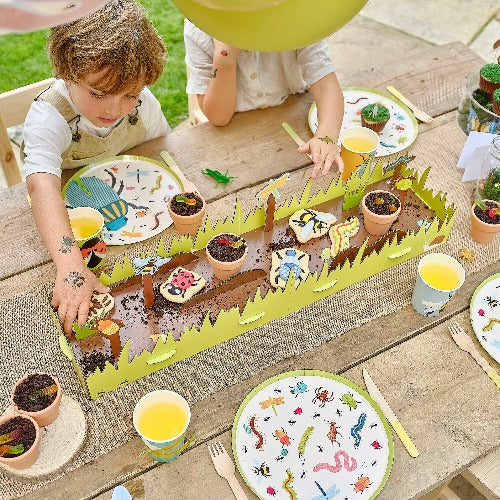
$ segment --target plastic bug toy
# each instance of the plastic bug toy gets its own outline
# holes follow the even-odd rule
[[[227,175],[228,171],[224,174],[216,170],[206,169],[201,171],[201,173],[209,176],[215,179],[217,184],[215,185],[222,184],[224,185],[228,184],[231,179],[236,178],[236,176],[229,176]]]

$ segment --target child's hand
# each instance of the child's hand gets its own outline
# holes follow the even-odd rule
[[[51,305],[58,311],[60,320],[63,325],[65,334],[70,334],[72,330],[74,321],[78,318],[78,325],[82,326],[87,320],[91,297],[94,290],[104,294],[110,290],[99,282],[94,274],[84,266],[79,268],[70,268],[58,269]]]
[[[326,175],[334,163],[338,166],[339,172],[343,172],[343,161],[340,155],[340,148],[335,141],[328,136],[320,137],[315,136],[302,146],[298,148],[298,153],[310,153],[314,166],[312,172],[312,177],[316,178],[321,170],[322,175]]]
[[[233,60],[236,60],[241,51],[241,49],[232,46],[218,40],[214,39],[214,60],[221,57],[224,58],[229,58]]]

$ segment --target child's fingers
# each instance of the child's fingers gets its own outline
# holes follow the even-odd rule
[[[80,327],[84,325],[87,322],[89,309],[90,301],[83,301],[80,305],[78,309],[78,324]]]
[[[68,306],[68,304],[66,303],[60,303],[57,311],[58,311],[59,318],[61,323],[64,324],[66,317]]]
[[[325,159],[322,171],[322,175],[326,175],[332,166],[333,162],[333,158],[329,155],[327,155]]]
[[[72,330],[73,326],[73,322],[74,322],[77,316],[78,310],[76,306],[70,305],[68,308],[64,322],[64,330],[66,334],[70,334]]]
[[[339,172],[341,172],[341,174],[344,170],[344,163],[342,158],[340,154],[338,154],[335,159],[335,161],[337,165]]]
[[[107,293],[110,291],[109,287],[106,286],[101,283],[102,282],[97,281],[97,283],[95,287],[95,290],[101,293]]]

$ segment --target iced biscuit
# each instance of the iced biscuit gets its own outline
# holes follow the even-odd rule
[[[336,217],[332,214],[309,209],[301,209],[292,215],[289,220],[289,225],[294,232],[299,242],[304,243],[313,238],[318,238],[328,233],[330,226],[336,222]]]
[[[332,242],[331,251],[331,257],[335,256],[339,253],[350,247],[350,238],[359,232],[360,223],[358,218],[353,216],[341,223],[331,227],[329,233]]]
[[[184,303],[199,291],[205,287],[206,281],[203,277],[192,271],[181,267],[178,267],[172,271],[167,281],[160,286],[160,292],[167,300],[178,303]]]
[[[285,288],[289,275],[292,274],[296,287],[306,278],[309,273],[309,261],[310,257],[307,253],[291,248],[286,248],[272,253],[272,263],[270,275],[270,281],[272,286],[276,288]]]

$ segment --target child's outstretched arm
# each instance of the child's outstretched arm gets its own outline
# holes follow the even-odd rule
[[[308,141],[305,145],[298,148],[299,153],[310,153],[314,163],[312,177],[315,178],[321,171],[322,175],[326,175],[335,162],[340,172],[343,172],[343,163],[340,153],[340,148],[337,144],[344,112],[344,101],[342,91],[335,73],[330,73],[311,85],[310,89],[316,104],[318,116],[318,127],[313,138]]]
[[[59,177],[48,173],[35,173],[28,176],[26,180],[28,190],[30,195],[33,215],[42,240],[57,268],[56,280],[51,305],[57,309],[65,333],[69,334],[72,330],[74,320],[78,319],[78,323],[81,327],[87,319],[91,296],[94,290],[103,293],[109,291],[85,265],[73,236],[64,202],[61,196],[61,183]]]
[[[237,58],[241,50],[214,39],[213,69],[209,86],[205,95],[198,95],[198,102],[201,109],[210,122],[217,126],[223,126],[228,124],[234,114],[236,107],[236,98],[237,94],[236,79]]]

